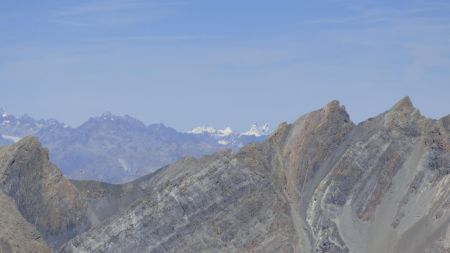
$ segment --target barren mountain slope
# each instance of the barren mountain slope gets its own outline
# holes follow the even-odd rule
[[[89,228],[94,221],[96,220],[94,216],[88,218],[88,206],[75,187],[71,184],[69,180],[65,179],[60,171],[49,162],[48,157],[48,151],[42,147],[36,139],[32,137],[26,137],[17,143],[7,148],[3,148],[0,157],[0,193],[9,196],[4,199],[8,202],[13,201],[21,215],[39,231],[50,246],[56,248],[77,234]]]
[[[450,116],[435,120],[424,118],[408,98],[404,98],[388,111],[357,125],[352,124],[346,111],[337,101],[331,102],[323,108],[303,116],[291,124],[283,123],[264,143],[250,145],[233,154],[230,150],[198,159],[186,158],[130,183],[118,185],[89,181],[69,181],[48,161],[48,152],[33,138],[27,138],[9,147],[0,149],[0,250],[16,252],[51,252],[42,239],[56,251],[67,252],[324,252],[427,252],[450,252]]]
[[[337,101],[333,101],[322,109],[305,115],[292,124],[281,124],[277,131],[264,143],[247,146],[235,155],[227,152],[199,159],[183,159],[157,173],[149,179],[140,181],[138,186],[148,192],[142,200],[136,202],[119,215],[80,235],[66,245],[65,252],[239,252],[444,252],[449,249],[449,184],[450,160],[449,117],[438,120],[427,119],[413,106],[408,98],[404,98],[389,111],[355,126]]]

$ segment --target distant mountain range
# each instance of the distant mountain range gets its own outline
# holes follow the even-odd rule
[[[301,116],[293,123],[282,123],[263,143],[249,144],[236,152],[222,151],[199,158],[183,158],[152,173],[123,184],[112,184],[88,180],[68,180],[49,160],[49,152],[33,137],[27,137],[12,145],[0,148],[0,252],[69,253],[120,253],[162,252],[173,253],[220,252],[360,253],[450,253],[450,115],[437,119],[425,118],[406,96],[387,111],[355,125],[339,101],[332,101],[320,109]],[[103,143],[96,140],[117,131],[134,143],[134,139],[143,136],[137,131],[147,132],[154,128],[163,133],[170,131],[160,125],[144,126],[135,121],[118,123],[109,116],[104,118],[93,118],[79,128],[80,135],[73,138],[76,143],[84,143],[87,135],[91,139],[86,142]],[[123,137],[106,141],[107,145],[116,145]],[[132,125],[132,130],[123,135],[123,127]],[[179,133],[190,140],[197,135]],[[221,135],[230,135],[230,130],[225,131],[217,131]],[[157,137],[169,140],[171,135]]]
[[[117,116],[110,113],[105,113],[100,116],[91,118],[78,127],[73,128],[54,119],[46,119],[37,120],[27,115],[19,117],[6,113],[4,109],[0,109],[0,145],[5,145],[13,143],[28,135],[37,136],[42,144],[50,150],[51,159],[63,172],[68,178],[95,180],[114,183],[129,181],[154,171],[185,156],[199,157],[221,150],[228,149],[237,150],[248,143],[264,141],[270,131],[267,124],[260,127],[254,123],[247,132],[241,133],[233,132],[230,127],[223,129],[216,129],[212,127],[196,127],[188,132],[179,132],[162,124],[154,124],[146,125],[142,122],[130,116]]]

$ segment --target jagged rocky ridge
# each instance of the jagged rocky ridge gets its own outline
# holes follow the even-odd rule
[[[105,113],[100,116],[91,118],[80,126],[74,128],[54,120],[35,120],[29,116],[16,117],[6,113],[0,107],[0,145],[4,145],[18,140],[27,134],[37,136],[44,146],[49,148],[52,161],[59,167],[68,178],[76,179],[93,180],[116,183],[130,181],[144,175],[152,172],[185,156],[199,157],[229,148],[236,150],[246,144],[253,142],[262,142],[267,135],[256,135],[252,133],[241,135],[234,133],[221,136],[212,135],[205,133],[196,134],[179,132],[162,124],[156,124],[146,125],[142,122],[130,116],[117,116],[110,113]]]
[[[450,248],[449,220],[450,216],[450,116],[435,120],[424,118],[408,98],[404,98],[388,111],[357,125],[353,124],[342,106],[335,100],[323,108],[303,116],[291,124],[284,123],[263,143],[246,146],[236,154],[226,151],[198,159],[185,158],[152,174],[123,185],[114,185],[90,181],[72,181],[67,184],[76,187],[76,195],[86,207],[74,209],[87,211],[75,212],[84,222],[76,237],[53,249],[63,252],[367,252],[448,252]],[[10,197],[18,203],[16,195],[5,193]],[[36,225],[30,219],[24,216],[30,224]],[[40,233],[47,234],[41,225]]]

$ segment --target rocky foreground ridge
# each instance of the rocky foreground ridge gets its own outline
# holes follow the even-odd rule
[[[388,111],[357,125],[353,124],[344,108],[335,100],[321,109],[302,116],[292,124],[283,123],[265,142],[246,146],[237,153],[226,151],[198,159],[186,158],[127,184],[115,185],[91,181],[67,181],[48,160],[48,153],[32,138],[27,138],[12,146],[0,149],[0,251],[23,252],[351,252],[428,252],[450,252],[450,115],[438,120],[423,117],[406,96]]]

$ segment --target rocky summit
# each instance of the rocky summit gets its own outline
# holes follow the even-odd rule
[[[302,116],[292,124],[282,123],[266,141],[246,146],[236,153],[223,151],[200,158],[184,158],[151,174],[125,184],[111,184],[92,181],[68,181],[49,160],[47,151],[33,138],[26,138],[11,146],[0,149],[0,252],[262,252],[289,252],[420,253],[450,252],[450,115],[438,120],[427,119],[406,96],[386,112],[355,125],[339,101],[332,101],[321,109]]]
[[[13,217],[25,225],[16,227],[17,230],[29,230],[30,223],[34,229],[34,239],[44,239],[50,247],[57,248],[75,235],[88,229],[95,220],[89,214],[87,202],[83,199],[75,186],[70,183],[55,166],[51,164],[48,158],[48,151],[40,145],[34,137],[27,137],[10,147],[0,149],[0,195],[7,208],[18,214],[22,217]],[[1,213],[0,215],[12,215],[5,213]],[[9,242],[4,247],[8,248]]]

